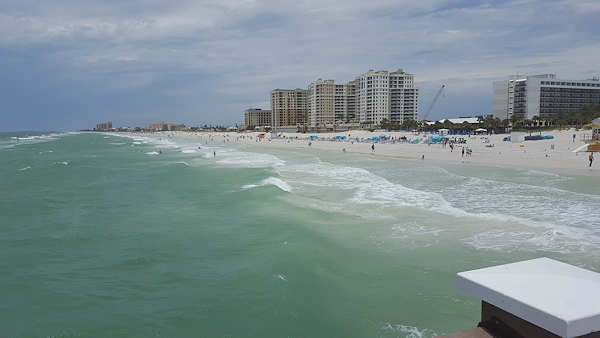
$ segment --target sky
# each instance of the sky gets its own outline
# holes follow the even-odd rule
[[[250,107],[269,109],[269,93],[275,89],[305,89],[320,77],[344,84],[371,70],[403,71],[414,74],[415,86],[420,88],[420,112],[424,113],[441,87],[445,84],[444,93],[432,109],[429,120],[491,114],[493,110],[492,82],[506,80],[511,75],[556,74],[559,79],[577,80],[600,76],[600,0],[526,0],[492,1],[430,0],[306,0],[284,1],[222,0],[216,1],[160,0],[2,0],[0,9],[0,131],[68,131],[94,128],[96,124],[112,121],[114,126],[147,127],[148,123],[165,122],[191,126],[216,125],[233,126],[244,123],[244,111]]]

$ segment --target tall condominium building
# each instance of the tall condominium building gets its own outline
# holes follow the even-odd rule
[[[263,110],[259,108],[253,109],[255,108],[251,108],[244,111],[245,119],[245,124],[247,127],[252,126],[271,126],[272,118],[272,110]]]
[[[309,98],[309,118],[308,125],[312,127],[317,127],[321,125],[335,123],[335,84],[334,80],[324,80],[320,79],[308,86]]]
[[[352,123],[360,122],[357,117],[358,108],[357,103],[358,105],[357,91],[359,84],[357,80],[355,80],[348,83],[339,84],[335,84],[334,103],[334,112],[335,122],[339,124]]]
[[[401,123],[407,119],[418,120],[418,97],[419,89],[414,87],[413,75],[399,70],[395,72],[381,71],[375,72],[371,70],[348,83],[336,83],[332,80],[319,80],[309,85],[309,126],[314,127],[326,124],[340,124],[358,122],[373,124],[380,124],[384,118],[391,122]]]
[[[308,106],[308,90],[298,89],[288,90],[276,89],[270,92],[271,99],[270,103],[272,114],[271,126],[275,127],[290,126],[302,126],[307,123],[309,107]]]
[[[513,75],[506,81],[493,82],[494,97],[493,106],[493,116],[502,119],[508,119],[514,115],[527,119],[531,119],[535,116],[544,117],[550,117],[562,113],[570,113],[577,112],[582,106],[592,104],[600,104],[600,83],[598,79],[578,80],[557,80],[555,74],[542,74],[531,76],[523,76]]]
[[[377,124],[381,123],[383,119],[396,123],[401,123],[407,120],[418,120],[418,103],[419,89],[414,87],[414,76],[399,69],[398,71],[390,73],[387,71],[376,71],[370,70],[356,79],[360,82],[359,93],[359,116],[361,122]]]
[[[419,88],[414,88],[414,78],[413,74],[405,73],[401,68],[397,71],[389,74],[390,110],[390,114],[389,121],[398,123],[402,123],[406,120],[418,120],[419,104]]]

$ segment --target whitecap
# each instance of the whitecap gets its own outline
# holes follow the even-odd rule
[[[435,337],[439,335],[430,329],[426,329],[420,330],[416,327],[405,325],[397,325],[393,326],[388,323],[381,329],[388,331],[407,333],[406,338],[424,338]]]
[[[150,155],[158,155],[159,153],[155,151],[151,151],[149,152],[145,152],[145,154]]]
[[[31,168],[32,167],[29,166],[25,167],[18,170],[23,171]]]
[[[273,155],[238,151],[231,151],[223,153],[217,148],[217,163],[226,165],[230,165],[238,167],[253,168],[259,168],[281,166],[286,162]],[[213,155],[212,150],[209,155]]]
[[[278,178],[272,177],[270,177],[260,182],[260,184],[255,184],[245,185],[244,184],[243,189],[247,189],[261,186],[272,185],[276,186],[282,190],[288,192],[292,191],[292,187],[284,181]]]

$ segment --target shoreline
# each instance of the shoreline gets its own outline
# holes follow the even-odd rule
[[[333,133],[306,134],[285,132],[279,133],[281,137],[270,139],[257,137],[260,132],[241,133],[225,132],[189,132],[127,133],[129,135],[164,137],[169,136],[188,139],[196,139],[221,141],[255,147],[269,147],[269,148],[314,150],[343,153],[349,155],[370,156],[379,156],[392,159],[420,161],[433,164],[438,163],[464,165],[493,166],[517,169],[532,170],[565,175],[590,176],[600,176],[600,170],[595,170],[594,165],[589,167],[588,153],[585,148],[577,152],[573,152],[585,143],[579,140],[581,134],[589,133],[589,131],[577,131],[571,129],[560,131],[556,130],[542,133],[544,135],[552,135],[554,139],[535,140],[519,142],[501,141],[509,134],[481,135],[470,136],[457,134],[455,138],[465,138],[466,144],[455,144],[455,148],[452,152],[450,147],[439,144],[428,145],[422,141],[416,144],[405,142],[360,142],[375,136],[384,136],[396,139],[403,137],[410,139],[425,139],[435,135],[429,134],[415,134],[407,132],[384,132],[352,131]],[[327,139],[338,136],[350,137],[360,141],[332,141]],[[472,156],[462,155],[462,147],[472,149]],[[320,139],[313,140],[306,139],[313,135]]]

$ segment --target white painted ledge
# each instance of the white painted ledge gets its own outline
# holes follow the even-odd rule
[[[457,288],[479,298],[484,301],[562,337],[572,338],[600,331],[600,274],[547,258],[540,258],[532,260],[458,273],[457,278]]]

